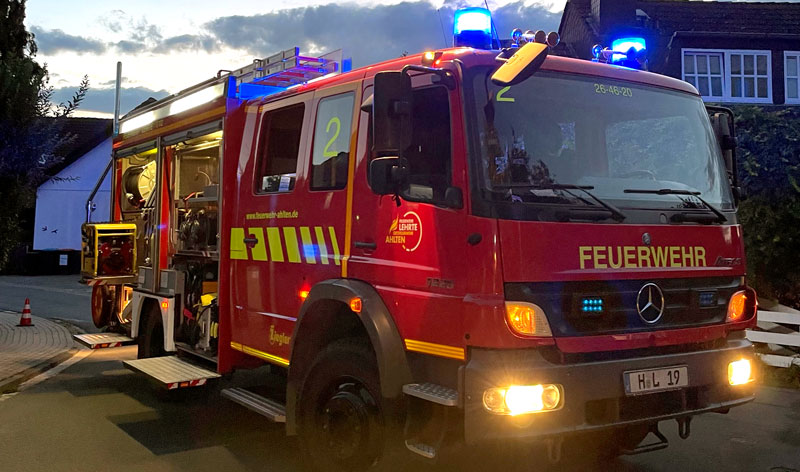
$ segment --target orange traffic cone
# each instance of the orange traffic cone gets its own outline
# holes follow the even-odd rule
[[[20,322],[17,326],[22,327],[34,326],[32,323],[30,304],[30,299],[26,298],[24,307],[21,315]]]

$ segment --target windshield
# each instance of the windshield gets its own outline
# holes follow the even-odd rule
[[[591,191],[592,195],[621,209],[673,210],[706,208],[694,195],[715,207],[724,210],[734,209],[726,171],[702,99],[684,93],[603,78],[541,72],[518,85],[507,87],[496,86],[489,79],[491,71],[480,70],[472,79],[480,154],[477,165],[479,194],[491,202],[527,206],[588,206],[597,204],[575,186]],[[675,192],[653,193],[664,188]]]

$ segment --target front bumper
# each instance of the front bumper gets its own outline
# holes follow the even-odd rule
[[[553,364],[544,359],[537,350],[502,350],[472,349],[463,377],[465,442],[470,443],[500,439],[538,439],[550,436],[602,429],[610,427],[651,422],[722,410],[754,400],[754,383],[732,387],[727,382],[727,364],[742,357],[753,359],[752,345],[744,339],[728,340],[723,348],[675,354],[576,364]],[[495,415],[485,410],[482,401],[483,393],[487,388],[514,385],[532,385],[541,383],[561,384],[565,390],[563,408],[555,411],[523,415],[516,417]],[[688,366],[689,386],[677,390],[634,396],[626,395],[622,375],[626,371],[674,366]]]

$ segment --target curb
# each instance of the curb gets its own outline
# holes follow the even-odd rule
[[[9,377],[4,379],[0,379],[0,395],[13,393],[17,391],[19,386],[25,382],[55,367],[76,355],[82,349],[73,342],[74,346],[52,357]],[[85,333],[80,327],[61,319],[47,319],[50,321],[59,324],[69,331],[71,335]],[[9,313],[19,313],[9,310],[3,310]]]
[[[38,364],[8,378],[0,380],[0,395],[16,392],[20,384],[50,369],[55,367],[65,361],[74,356],[80,349],[74,347]]]

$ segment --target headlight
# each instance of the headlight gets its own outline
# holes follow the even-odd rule
[[[561,407],[563,394],[561,386],[550,384],[527,386],[512,386],[504,388],[490,388],[485,391],[483,397],[484,407],[489,411],[496,414],[514,416],[555,410]]]
[[[544,311],[539,306],[530,303],[510,301],[505,302],[507,324],[513,332],[525,336],[552,337],[552,333]]]

